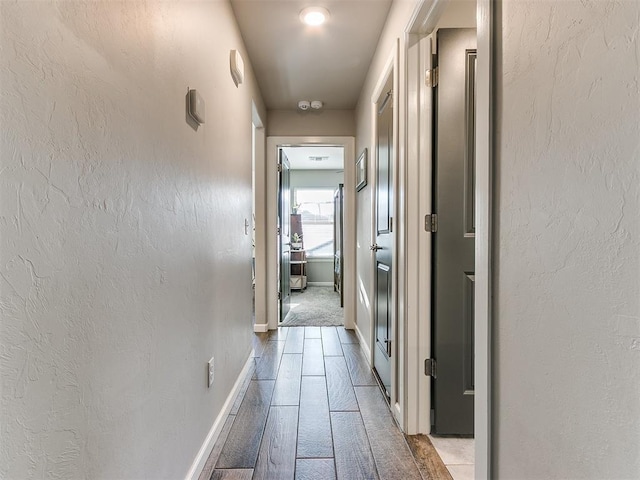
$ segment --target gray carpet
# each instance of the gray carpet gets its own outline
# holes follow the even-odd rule
[[[285,320],[281,325],[286,326],[338,326],[344,324],[344,309],[340,307],[340,298],[338,293],[334,292],[332,287],[309,286],[304,292],[293,291],[291,298],[290,311]]]

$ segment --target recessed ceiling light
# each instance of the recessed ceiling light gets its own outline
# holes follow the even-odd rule
[[[312,26],[318,26],[324,23],[328,19],[330,15],[328,10],[324,8],[320,7],[309,7],[304,9],[300,13],[300,17],[301,21],[307,25]]]

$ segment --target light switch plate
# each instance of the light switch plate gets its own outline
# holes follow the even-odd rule
[[[199,124],[205,123],[205,104],[204,100],[197,90],[193,89],[189,89],[189,115]]]

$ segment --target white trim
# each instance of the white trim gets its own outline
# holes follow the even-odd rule
[[[262,333],[267,332],[269,328],[267,323],[257,324],[258,323],[254,324],[254,329],[253,329],[255,333]]]
[[[476,231],[475,254],[475,336],[474,340],[475,360],[475,397],[474,406],[475,456],[475,479],[486,480],[492,478],[491,456],[492,428],[491,406],[492,402],[491,390],[492,386],[492,338],[491,329],[492,305],[491,301],[492,293],[491,281],[492,273],[492,258],[491,251],[492,233],[492,197],[493,115],[493,28],[494,2],[490,0],[477,0],[477,37],[476,104]]]
[[[431,158],[432,147],[432,117],[420,114],[432,110],[432,89],[426,86],[423,72],[431,67],[431,37],[414,34],[410,34],[408,43],[407,78],[408,97],[407,120],[407,164],[406,168],[407,222],[407,252],[411,252],[412,260],[406,264],[406,283],[405,296],[407,304],[406,367],[407,388],[405,433],[410,434],[430,434],[431,379],[423,374],[422,366],[425,359],[431,357],[431,255],[432,235],[424,230],[424,216],[431,212],[431,188],[424,188],[432,184],[432,162],[422,160]]]
[[[310,286],[317,286],[330,287],[334,285],[332,282],[307,282],[307,285]]]
[[[255,322],[258,324],[267,323],[267,294],[268,288],[266,258],[266,212],[261,200],[265,198],[266,192],[265,174],[266,162],[265,152],[266,144],[266,133],[265,129],[262,125],[260,128],[255,128],[255,187],[254,195],[255,197],[255,256]],[[258,120],[261,126],[263,123],[258,116],[257,110],[253,109],[254,117],[253,122],[255,126]]]
[[[267,140],[267,147],[265,175],[266,189],[263,203],[256,210],[265,212],[266,249],[264,254],[266,269],[266,318],[270,330],[278,327],[277,275],[278,261],[276,228],[277,210],[277,173],[276,169],[277,151],[280,146],[307,145],[342,146],[344,150],[344,211],[345,215],[344,230],[344,327],[352,330],[355,323],[356,275],[355,268],[356,247],[355,184],[355,138],[350,136],[269,136]]]
[[[369,366],[372,367],[373,365],[372,361],[371,352],[368,345],[357,324],[355,326],[355,331],[360,343],[360,347],[370,364]]]
[[[246,362],[224,404],[221,411],[216,418],[198,453],[195,458],[191,467],[186,475],[185,480],[197,480],[202,472],[209,456],[222,429],[227,417],[231,410],[235,400],[240,391],[243,382],[250,368],[254,361],[254,350],[252,350]]]

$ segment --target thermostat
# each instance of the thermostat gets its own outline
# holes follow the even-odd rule
[[[205,104],[204,100],[200,94],[194,89],[189,89],[189,115],[199,124],[205,123]]]

